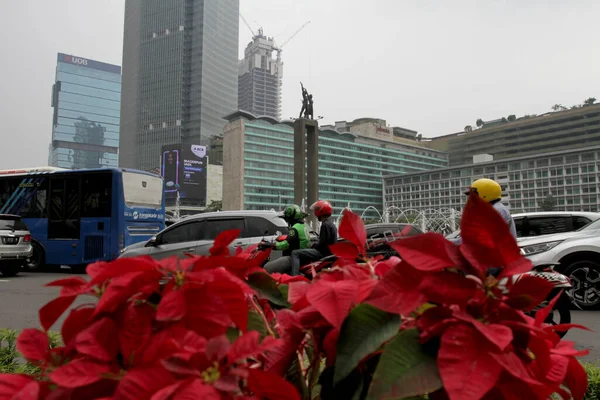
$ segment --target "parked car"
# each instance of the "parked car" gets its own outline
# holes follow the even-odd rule
[[[532,261],[535,266],[555,265],[555,270],[569,277],[573,283],[572,300],[578,307],[587,310],[600,308],[600,219],[577,230],[578,231],[523,238],[517,240],[524,255]]]
[[[388,245],[388,243],[398,239],[419,235],[423,233],[421,230],[414,225],[405,223],[378,223],[365,226],[367,237],[368,254],[372,256],[381,255],[385,257],[397,256],[397,252]]]
[[[289,230],[287,224],[280,214],[273,211],[224,211],[220,212],[207,213],[190,216],[170,226],[146,242],[135,244],[127,247],[122,250],[119,258],[132,257],[147,255],[159,260],[173,256],[184,258],[185,254],[208,255],[215,239],[219,234],[227,230],[236,229],[242,230],[239,237],[231,244],[231,252],[238,246],[245,248],[253,244],[257,244],[264,238],[270,240],[281,234],[287,234]],[[281,256],[281,252],[273,252],[271,256],[276,258]]]
[[[31,235],[28,228],[19,216],[14,215],[0,214],[0,273],[4,276],[11,277],[16,275],[20,272],[28,257],[32,255]]]
[[[575,231],[599,219],[600,219],[600,213],[590,212],[536,212],[532,213],[525,213],[513,214],[513,218],[515,222],[518,238],[569,232]],[[460,229],[446,236],[447,239],[454,239],[460,236]]]

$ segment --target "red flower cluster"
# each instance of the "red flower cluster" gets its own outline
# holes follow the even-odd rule
[[[55,399],[280,399],[395,398],[406,398],[428,393],[431,399],[473,400],[486,399],[545,399],[555,392],[564,398],[583,399],[588,380],[576,357],[582,355],[571,342],[561,341],[556,332],[574,327],[543,324],[554,303],[531,317],[526,314],[548,297],[553,285],[532,276],[514,282],[507,277],[531,270],[531,264],[523,258],[503,219],[487,204],[472,195],[463,213],[461,246],[455,246],[436,233],[400,239],[390,244],[401,257],[368,259],[365,228],[356,213],[345,212],[339,234],[347,240],[331,247],[339,259],[332,269],[308,278],[265,273],[261,267],[269,252],[256,252],[253,247],[230,256],[228,248],[239,232],[223,232],[211,250],[211,256],[159,262],[146,258],[120,260],[88,266],[91,281],[72,277],[49,284],[61,288],[60,296],[40,309],[40,322],[46,332],[80,295],[97,296],[98,302],[72,309],[61,327],[65,346],[49,350],[46,333],[33,329],[22,331],[17,347],[26,359],[42,367],[40,376],[0,375],[0,398]],[[497,278],[488,275],[489,267],[503,268]]]
[[[300,399],[294,387],[278,375],[263,370],[260,358],[281,341],[269,335],[261,341],[258,331],[248,331],[249,308],[259,309],[254,300],[252,288],[235,275],[242,276],[261,265],[263,259],[250,257],[251,251],[240,252],[231,258],[226,248],[239,232],[227,232],[220,236],[211,250],[212,257],[191,258],[180,262],[174,258],[159,263],[147,258],[93,264],[87,268],[92,281],[77,277],[58,280],[47,285],[61,287],[60,296],[40,309],[40,320],[44,330],[49,329],[80,295],[95,295],[98,299],[97,304],[82,305],[72,310],[61,327],[64,346],[49,350],[47,333],[35,329],[24,330],[17,340],[17,348],[28,361],[41,366],[42,376],[0,375],[0,398],[43,399],[150,399],[157,400],[194,398],[211,399]]]

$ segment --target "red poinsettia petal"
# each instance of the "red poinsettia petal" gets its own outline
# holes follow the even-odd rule
[[[238,337],[228,350],[227,357],[229,363],[232,364],[239,360],[240,360],[256,356],[261,350],[259,345],[260,337],[259,332],[255,331],[249,331]]]
[[[70,277],[67,278],[56,280],[46,284],[43,286],[52,287],[61,287],[61,296],[66,296],[77,295],[87,290],[89,286],[88,281],[81,277]]]
[[[43,384],[37,381],[32,381],[27,384],[21,391],[14,395],[11,399],[14,400],[37,400],[45,398],[45,394],[49,393],[49,386],[45,383]],[[0,393],[0,399],[2,399],[1,395]]]
[[[508,326],[497,324],[485,324],[477,320],[468,314],[460,311],[455,311],[452,317],[470,324],[486,339],[499,350],[504,351],[513,340],[513,335],[512,331]]]
[[[142,356],[139,365],[151,365],[165,358],[170,356],[180,350],[180,343],[189,331],[185,328],[184,323],[179,323],[159,331],[152,335],[145,346],[142,351]]]
[[[460,254],[458,247],[447,240],[442,235],[435,233],[427,233],[422,235],[394,241],[390,243],[390,246],[397,251],[401,259],[420,271],[427,271],[434,272],[449,268],[458,267],[463,264],[463,260]]]
[[[569,341],[565,340],[561,340],[554,348],[550,349],[550,353],[564,356],[579,357],[589,354],[589,350],[585,349],[586,350],[578,350],[574,347],[576,343]]]
[[[169,371],[160,366],[141,368],[128,371],[120,381],[119,385],[113,398],[115,400],[135,400],[150,399],[153,394],[162,389],[172,384],[176,381]]]
[[[127,365],[136,365],[141,356],[142,350],[152,336],[152,325],[156,313],[153,307],[145,303],[139,304],[131,303],[128,307],[124,314],[123,320],[120,326],[119,335],[119,343],[121,355]]]
[[[583,366],[578,360],[574,358],[569,358],[569,365],[565,379],[563,383],[570,391],[574,399],[584,399],[585,395],[587,391],[588,384],[588,380],[587,375]]]
[[[123,258],[117,259],[109,263],[105,262],[98,262],[88,265],[86,271],[88,275],[92,278],[90,285],[96,285],[102,283],[110,279],[137,272],[148,272],[157,271],[158,265],[155,260],[147,256],[141,256],[143,257],[127,258]]]
[[[480,399],[494,387],[499,378],[502,368],[489,354],[489,348],[481,335],[471,327],[465,324],[461,324],[450,327],[443,335],[437,361],[441,379],[445,389],[452,400],[465,400]]]
[[[209,251],[212,256],[226,256],[230,255],[228,246],[238,237],[241,232],[240,228],[233,230],[228,230],[221,233],[217,236],[213,244]]]
[[[399,264],[392,269],[384,276],[372,290],[365,302],[384,311],[403,315],[407,315],[422,305],[427,302],[427,298],[418,288],[425,278],[426,274],[413,268],[411,265],[403,262]]]
[[[336,328],[340,328],[349,311],[356,296],[358,286],[357,282],[347,281],[329,282],[321,280],[311,285],[307,293],[307,299],[319,312],[326,320]]]
[[[522,258],[519,246],[517,244],[515,239],[510,233],[509,227],[502,217],[491,205],[480,198],[476,193],[472,193],[469,198],[463,212],[461,220],[461,235],[464,247],[468,248],[470,253],[485,267],[493,267],[506,266]]]
[[[511,262],[506,265],[498,276],[498,279],[503,279],[501,278],[524,273],[531,271],[533,268],[533,263],[528,259],[522,256],[521,258]]]
[[[428,299],[429,302],[448,305],[455,304],[464,307],[476,294],[479,291],[483,292],[483,288],[478,287],[478,285],[475,281],[457,273],[446,271],[430,275],[427,279],[424,280],[419,289]]]
[[[376,263],[375,268],[375,274],[380,277],[382,277],[387,273],[393,268],[401,262],[401,260],[397,257],[393,256],[386,260],[381,261]]]
[[[232,326],[232,321],[228,313],[223,312],[227,307],[221,299],[206,287],[188,289],[185,291],[186,303],[188,311],[184,319],[188,328],[194,331],[207,339],[224,334],[228,327]]]
[[[535,314],[535,326],[538,327],[542,325],[545,321],[554,308],[555,305],[561,296],[563,292],[561,290],[548,304],[547,306],[542,309],[537,311]]]
[[[43,361],[46,357],[49,347],[49,342],[47,334],[37,329],[26,329],[21,332],[16,341],[16,347],[19,352],[25,359],[31,362],[36,362]]]
[[[514,308],[526,311],[530,311],[548,297],[548,296],[554,287],[553,284],[545,279],[532,275],[524,275],[511,287],[507,297],[506,303],[510,306]]]
[[[69,314],[63,323],[61,330],[61,334],[63,342],[67,346],[71,345],[77,334],[85,328],[89,326],[89,322],[91,319],[94,312],[94,306],[84,306],[86,307],[81,307],[71,310]]]
[[[289,382],[272,372],[267,372],[257,369],[250,369],[248,379],[248,387],[254,394],[260,398],[270,400],[300,400],[300,397],[295,387]]]
[[[329,246],[331,253],[342,259],[356,260],[359,256],[359,250],[354,243],[348,242],[339,242]]]
[[[227,355],[231,345],[227,336],[224,335],[220,336],[214,337],[207,341],[206,348],[206,357],[210,360],[221,360]]]
[[[119,349],[118,334],[118,329],[116,324],[112,319],[105,317],[95,322],[87,328],[80,332],[75,339],[75,347],[79,353],[89,356],[97,360],[102,361],[109,362],[115,359]]]
[[[157,309],[156,320],[159,321],[176,321],[182,319],[186,313],[186,304],[184,290],[177,287],[175,290],[171,290],[164,294],[161,299]]]
[[[99,381],[102,380],[104,375],[110,372],[110,366],[90,359],[76,359],[56,369],[50,373],[50,379],[59,386],[66,388],[76,388],[86,386]]]
[[[214,280],[210,285],[211,291],[220,298],[225,305],[230,318],[239,329],[246,332],[248,324],[248,305],[246,297],[254,294],[253,290],[244,282],[223,268],[211,271]]]
[[[96,307],[95,315],[105,312],[114,312],[122,303],[130,298],[151,283],[156,284],[163,276],[161,272],[155,269],[145,271],[141,271],[130,273],[113,278],[101,297]]]
[[[66,310],[72,305],[76,298],[76,296],[62,296],[64,297],[59,297],[52,300],[42,307],[39,311],[39,317],[40,323],[42,327],[47,332]]]
[[[21,391],[29,384],[32,382],[35,382],[35,378],[26,375],[16,374],[0,374],[0,400],[10,400]]]
[[[351,242],[356,247],[357,251],[363,253],[366,245],[366,230],[363,222],[360,216],[349,210],[345,210],[343,214],[339,228],[339,236]]]
[[[323,341],[323,349],[325,353],[326,357],[327,366],[331,366],[335,365],[336,358],[337,354],[337,343],[340,333],[340,329],[333,329],[328,332]]]
[[[567,372],[569,364],[569,358],[553,354],[551,357],[551,368],[547,372],[545,376],[547,380],[558,385],[562,383],[566,377]]]
[[[195,400],[199,399],[206,400],[221,400],[222,398],[218,391],[212,385],[208,385],[197,379],[195,379],[187,384],[181,387],[175,394],[174,399],[181,400]]]
[[[180,388],[189,383],[189,381],[180,381],[158,391],[152,396],[150,400],[168,400],[173,399],[173,396]]]

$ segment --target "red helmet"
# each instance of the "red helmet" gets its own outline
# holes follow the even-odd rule
[[[325,200],[320,200],[316,202],[309,208],[314,211],[315,216],[318,218],[331,216],[333,213],[333,208],[330,202],[329,202]]]

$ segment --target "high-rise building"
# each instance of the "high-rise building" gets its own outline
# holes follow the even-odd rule
[[[512,121],[505,118],[492,121],[482,121],[481,129],[469,129],[465,132],[461,132],[430,139],[427,143],[431,148],[448,152],[450,165],[455,166],[472,163],[474,155],[489,154],[496,160],[525,156],[532,156],[540,154],[600,145],[600,104],[579,107],[564,111],[552,112],[536,116],[525,116]]]
[[[365,118],[348,123],[337,121],[336,126],[320,126],[319,131],[319,190],[321,198],[328,200],[332,203],[336,216],[348,205],[354,211],[376,219],[376,211],[368,211],[374,209],[383,210],[383,190],[382,177],[394,174],[403,174],[448,167],[447,154],[421,146],[417,140],[412,140],[396,135],[394,129],[386,125],[384,120]],[[228,116],[229,124],[224,128],[223,143],[223,210],[257,210],[280,209],[294,200],[294,130],[292,121],[278,121],[268,117],[258,117],[243,111],[239,111]]]
[[[253,37],[253,41],[246,46],[244,59],[239,61],[238,102],[238,108],[256,115],[270,117],[278,120],[281,116],[281,90],[283,67],[280,57],[273,58],[274,52],[278,52],[274,42],[273,38],[264,36],[261,28],[258,33]]]
[[[182,143],[208,145],[212,136],[221,134],[226,123],[222,117],[237,109],[237,76],[239,28],[239,0],[125,0],[125,11],[123,62],[123,87],[121,117],[122,130],[119,165],[145,170],[160,167],[160,151],[163,146]]]
[[[121,79],[121,67],[80,57],[59,53],[54,84],[52,88],[52,103],[53,111],[52,139],[49,149],[49,164],[53,166],[72,169],[110,167],[117,167],[118,159],[120,123]]]

